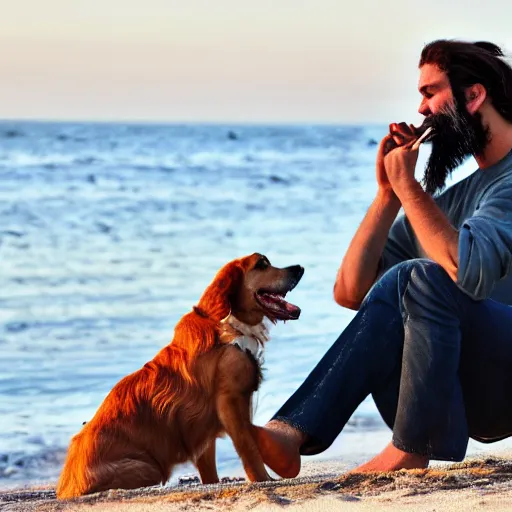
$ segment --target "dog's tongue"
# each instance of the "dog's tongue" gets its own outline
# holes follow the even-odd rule
[[[261,302],[277,319],[284,320],[295,319],[299,318],[301,312],[300,308],[284,300],[282,296],[270,293],[260,293],[258,295]]]

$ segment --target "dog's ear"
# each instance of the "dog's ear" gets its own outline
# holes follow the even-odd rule
[[[220,269],[213,281],[207,288],[203,294],[197,306],[208,315],[212,320],[219,321],[229,315],[231,308],[231,301],[242,284],[244,276],[244,272],[239,260],[234,260]]]

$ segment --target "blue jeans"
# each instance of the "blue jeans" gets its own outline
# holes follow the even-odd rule
[[[360,403],[371,393],[384,422],[393,430],[393,444],[403,451],[427,456],[431,459],[457,461],[464,460],[469,436],[481,442],[493,442],[512,435],[512,307],[491,300],[475,301],[459,289],[442,267],[425,258],[402,262],[388,270],[372,287],[354,318],[303,383],[274,416],[307,434],[307,440],[301,448],[301,454],[312,455],[325,450],[332,444]]]

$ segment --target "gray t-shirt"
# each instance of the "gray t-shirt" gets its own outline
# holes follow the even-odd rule
[[[478,170],[463,180],[457,183],[434,199],[454,227],[459,231],[458,264],[457,286],[475,300],[490,298],[512,306],[512,150],[508,155],[494,165],[483,170]],[[402,215],[392,225],[381,261],[381,269],[386,270],[397,263],[411,259],[426,257],[406,217]]]

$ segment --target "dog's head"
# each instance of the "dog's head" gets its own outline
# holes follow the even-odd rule
[[[214,280],[204,293],[199,303],[199,309],[215,320],[219,321],[231,313],[239,320],[249,325],[255,325],[261,322],[265,316],[274,322],[278,320],[292,320],[300,317],[300,308],[284,300],[285,295],[298,284],[304,272],[304,268],[299,265],[282,268],[273,267],[266,256],[258,253],[253,254],[233,261],[224,266],[218,273]]]

